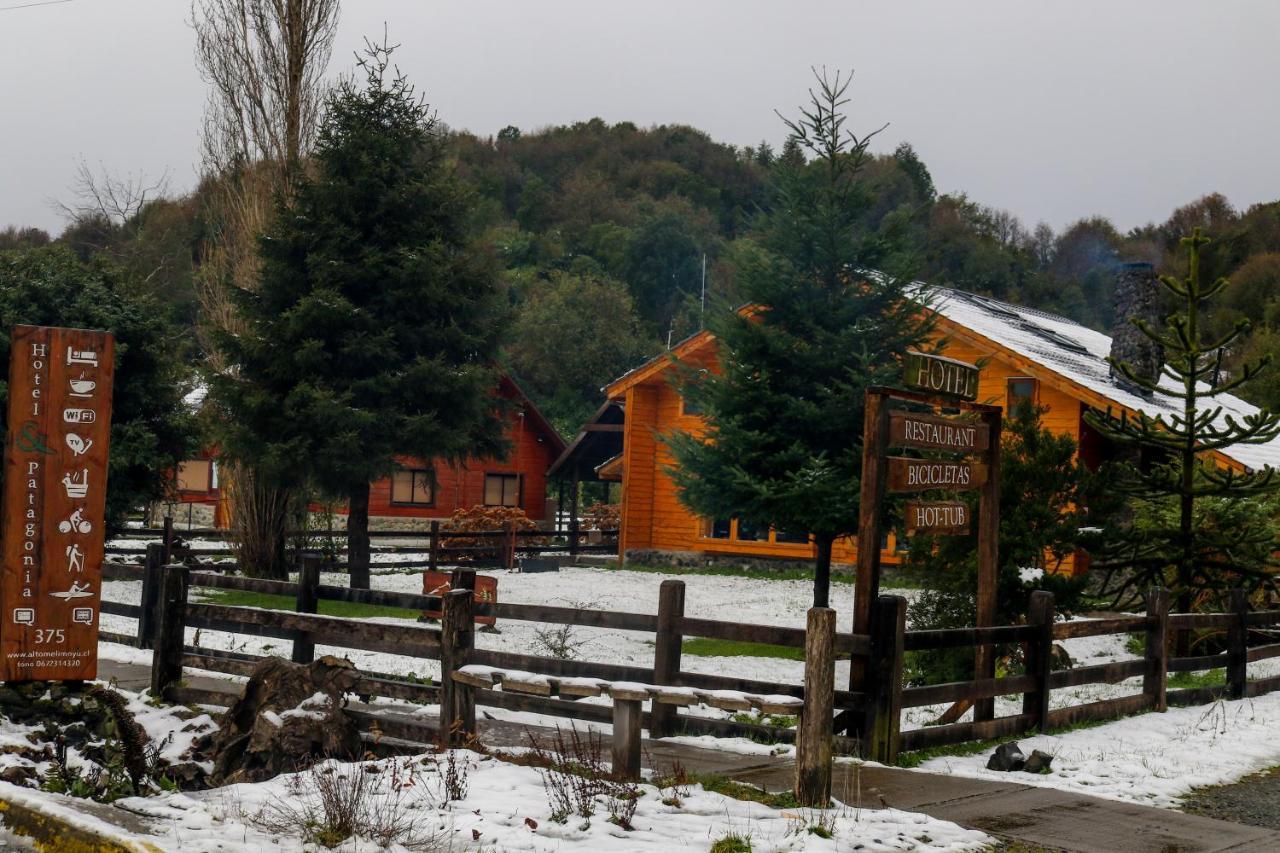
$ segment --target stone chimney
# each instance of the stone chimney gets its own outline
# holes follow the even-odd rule
[[[1162,349],[1132,324],[1131,319],[1142,319],[1153,328],[1161,329],[1162,321],[1159,306],[1159,284],[1152,265],[1144,261],[1118,264],[1114,294],[1114,321],[1110,354],[1113,360],[1126,363],[1137,375],[1153,380],[1158,376],[1163,360]],[[1150,392],[1133,385],[1113,365],[1110,376],[1120,385],[1145,396],[1150,396]]]

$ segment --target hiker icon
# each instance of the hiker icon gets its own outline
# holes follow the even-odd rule
[[[92,524],[83,517],[84,512],[84,508],[78,508],[73,512],[69,518],[63,521],[59,522],[58,530],[63,533],[67,533],[88,534],[92,529]]]

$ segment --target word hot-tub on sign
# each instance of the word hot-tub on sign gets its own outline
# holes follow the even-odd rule
[[[114,336],[106,332],[50,327],[16,326],[11,336],[8,424],[0,540],[3,544],[3,574],[0,578],[0,679],[5,681],[90,679],[96,676],[97,646],[114,352]]]

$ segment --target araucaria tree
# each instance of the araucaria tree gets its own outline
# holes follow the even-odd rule
[[[705,414],[705,432],[666,435],[677,463],[670,469],[683,501],[703,517],[728,519],[794,536],[812,534],[815,549],[814,604],[827,605],[832,546],[837,537],[856,533],[865,388],[898,379],[900,354],[923,344],[930,330],[928,315],[912,297],[906,259],[896,229],[910,214],[891,214],[877,230],[864,226],[872,195],[859,179],[873,133],[860,137],[845,129],[848,79],[823,73],[797,121],[785,121],[796,146],[812,157],[782,157],[774,167],[774,196],[757,223],[755,246],[739,255],[736,272],[739,291],[749,308],[708,314],[707,326],[717,337],[719,368],[708,372],[685,370],[681,392]]]
[[[391,474],[399,454],[431,459],[485,455],[503,450],[493,365],[504,315],[489,255],[476,247],[467,228],[469,200],[451,167],[442,133],[431,112],[404,77],[389,71],[391,48],[371,45],[360,65],[365,80],[344,79],[329,96],[310,171],[297,179],[293,201],[283,208],[262,242],[261,287],[237,292],[248,331],[224,342],[237,367],[217,379],[229,407],[231,448],[266,465],[281,482],[306,478],[324,493],[347,498],[351,584],[357,588],[369,585],[368,505],[370,480]]]
[[[1241,509],[1259,508],[1280,489],[1280,479],[1271,467],[1242,472],[1216,463],[1214,453],[1240,445],[1267,443],[1280,435],[1280,416],[1265,410],[1238,419],[1226,413],[1216,398],[1252,380],[1267,361],[1241,365],[1231,375],[1222,370],[1222,358],[1250,326],[1244,319],[1216,340],[1207,340],[1202,315],[1204,304],[1229,284],[1224,278],[1203,284],[1200,273],[1201,247],[1210,242],[1198,229],[1180,241],[1189,255],[1185,278],[1164,275],[1159,280],[1179,304],[1160,329],[1135,320],[1140,331],[1164,352],[1159,382],[1121,361],[1112,364],[1125,378],[1151,396],[1174,400],[1176,411],[1166,415],[1090,413],[1090,422],[1109,439],[1135,449],[1142,464],[1125,466],[1119,486],[1135,502],[1134,521],[1124,547],[1108,558],[1102,590],[1122,604],[1135,602],[1151,585],[1171,588],[1179,611],[1188,611],[1200,600],[1234,586],[1275,588],[1276,525],[1273,513]]]

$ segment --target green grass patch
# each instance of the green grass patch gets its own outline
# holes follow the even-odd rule
[[[1168,687],[1172,689],[1193,689],[1224,686],[1226,682],[1226,676],[1225,669],[1220,668],[1201,672],[1185,672],[1169,673],[1168,678]]]
[[[720,774],[695,774],[690,775],[691,781],[700,785],[706,790],[739,800],[756,802],[777,809],[798,808],[799,804],[792,792],[788,791],[769,793],[751,785],[731,780]]]
[[[738,656],[787,659],[800,661],[804,660],[804,649],[753,642],[706,638],[690,638],[682,642],[682,654],[698,656]]]
[[[294,611],[296,606],[295,599],[289,596],[254,592],[245,590],[211,588],[200,590],[200,603],[263,608],[275,610]],[[351,618],[386,617],[410,620],[416,620],[422,611],[382,605],[375,605],[323,599],[318,602],[318,611],[320,615]]]

